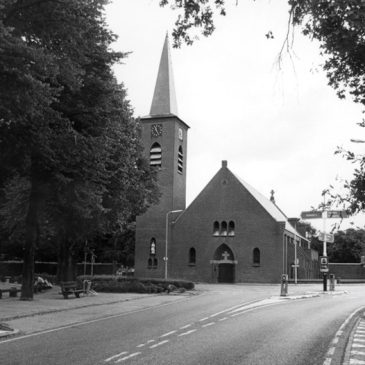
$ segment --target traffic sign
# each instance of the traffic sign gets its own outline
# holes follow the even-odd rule
[[[328,211],[327,212],[327,218],[347,218],[348,216],[347,212],[344,210],[330,210]]]
[[[334,243],[334,236],[335,235],[331,234],[320,232],[318,238],[321,241],[325,241],[326,239],[326,242],[330,243]]]
[[[328,257],[326,256],[321,256],[320,259],[320,272],[327,272],[329,271],[328,264]]]
[[[305,211],[301,213],[301,218],[304,219],[315,219],[322,218],[322,211]]]

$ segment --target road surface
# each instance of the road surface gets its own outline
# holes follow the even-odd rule
[[[33,334],[0,342],[0,364],[154,364],[158,365],[169,364],[218,364],[300,365],[323,364],[329,347],[333,338],[341,325],[352,312],[365,304],[365,289],[361,286],[348,286],[348,294],[336,295],[321,295],[317,297],[295,300],[283,300],[277,297],[267,300],[257,300],[263,297],[263,292],[251,295],[251,301],[242,293],[246,290],[255,291],[255,287],[232,285],[218,285],[204,294],[165,305],[112,316],[107,318]]]

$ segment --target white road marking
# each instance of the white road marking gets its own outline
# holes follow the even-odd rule
[[[123,355],[127,354],[129,352],[123,351],[125,352],[122,352],[113,356],[110,357],[103,361],[108,362],[114,359]]]
[[[209,317],[205,317],[201,319],[198,321],[201,322],[209,319]]]
[[[209,322],[209,323],[202,325],[202,327],[206,327],[211,326],[215,324],[215,322]]]
[[[365,342],[365,339],[360,339],[355,337],[357,336],[354,336],[354,342],[363,343]]]
[[[365,352],[361,351],[353,350],[351,350],[351,355],[357,355],[364,356],[365,354]]]
[[[349,365],[364,365],[365,363],[365,361],[361,360],[354,359],[350,359],[349,361]]]
[[[147,343],[151,343],[156,341],[153,339],[149,340],[148,339]]]
[[[179,337],[183,336],[188,335],[196,331],[197,331],[197,329],[193,329],[191,330],[190,330],[186,332],[182,333],[178,335]]]
[[[256,302],[258,302],[258,300],[252,300],[254,301],[245,302],[247,303],[242,303],[221,311],[213,314],[209,316],[211,318],[220,315],[220,314],[228,312],[239,307],[246,306]]]
[[[150,345],[150,349],[152,349],[160,346],[164,344],[169,342],[169,340],[166,340],[162,341],[151,346]]]
[[[354,347],[359,348],[365,348],[365,344],[360,344],[354,343],[353,342],[352,347],[356,348]]]
[[[137,353],[133,353],[127,356],[117,360],[117,361],[114,362],[117,363],[118,363],[134,357],[139,355],[140,354],[142,353],[140,352],[135,352]]]
[[[175,330],[171,331],[160,336],[160,338],[162,338],[168,336],[177,332],[178,331]]]
[[[180,329],[184,329],[188,328],[192,326],[192,324],[187,324],[187,325],[180,327]]]
[[[56,328],[38,332],[9,339],[1,341],[0,340],[0,344],[17,341],[27,338],[38,336],[45,334],[59,331],[70,328],[73,328],[93,323],[95,323],[115,318],[126,316],[144,311],[151,310],[151,308],[143,308],[134,310],[114,315],[112,315],[83,322],[78,323],[74,323]],[[184,299],[180,299],[172,302],[166,303],[161,304],[153,307],[153,309],[159,308],[170,305],[189,300],[185,298]]]
[[[222,317],[224,318],[220,318],[219,321],[223,321],[228,319],[228,317]]]
[[[135,347],[139,348],[143,347],[146,345],[144,344],[140,344]]]

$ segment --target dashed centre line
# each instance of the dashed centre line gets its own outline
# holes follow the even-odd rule
[[[114,359],[123,355],[127,354],[129,352],[123,351],[125,352],[122,352],[113,356],[110,357],[105,360],[105,362],[108,362]]]
[[[177,332],[177,330],[173,330],[173,331],[168,332],[160,336],[160,338],[166,337]]]
[[[120,359],[114,362],[117,363],[118,363],[129,359],[139,355],[142,353],[140,352],[135,352],[137,353],[133,353]]]
[[[178,335],[179,337],[188,335],[192,333],[197,331],[197,329],[194,329],[190,330],[186,332],[182,333]]]
[[[160,346],[164,344],[169,342],[169,340],[166,340],[159,342],[151,346],[150,345],[150,349],[152,349]]]
[[[211,322],[207,323],[201,326],[205,328],[206,327],[207,327],[211,326],[215,324],[215,322]]]
[[[187,324],[187,325],[180,327],[180,329],[184,329],[188,328],[192,326],[192,324]]]
[[[209,319],[209,317],[205,317],[199,320],[199,322],[201,322],[205,321]]]

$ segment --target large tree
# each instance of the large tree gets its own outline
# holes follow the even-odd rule
[[[288,18],[288,38],[283,40],[284,46],[281,51],[286,50],[291,53],[289,35],[296,27],[300,27],[303,33],[309,38],[319,40],[321,53],[324,57],[323,69],[326,73],[329,85],[335,89],[339,98],[350,96],[354,102],[359,103],[365,107],[365,2],[361,0],[288,0],[289,9]],[[160,7],[170,5],[178,14],[173,32],[174,46],[179,47],[184,43],[191,45],[194,41],[194,30],[198,29],[204,37],[211,35],[215,29],[215,18],[217,14],[226,15],[226,0],[159,0]],[[335,200],[348,203],[349,210],[354,213],[365,210],[365,155],[356,156],[353,152],[339,149],[336,153],[341,153],[345,158],[357,164],[352,180],[344,184],[348,194],[342,195],[332,194]],[[365,127],[365,118],[357,124],[361,127]],[[267,32],[267,38],[272,37],[272,32]],[[236,4],[239,0],[230,0]],[[365,142],[360,140],[353,142]]]
[[[10,233],[20,231],[24,238],[24,254],[22,299],[33,299],[34,251],[39,244],[43,232],[49,232],[59,244],[62,272],[61,277],[67,280],[72,273],[72,254],[76,246],[99,231],[112,233],[119,230],[133,215],[144,210],[153,200],[153,192],[156,188],[155,181],[142,157],[138,134],[138,123],[132,119],[132,112],[123,87],[116,82],[110,67],[126,55],[111,50],[110,45],[115,39],[115,35],[108,30],[103,17],[103,10],[107,0],[0,0],[0,169],[2,193],[0,197],[2,221]]]

